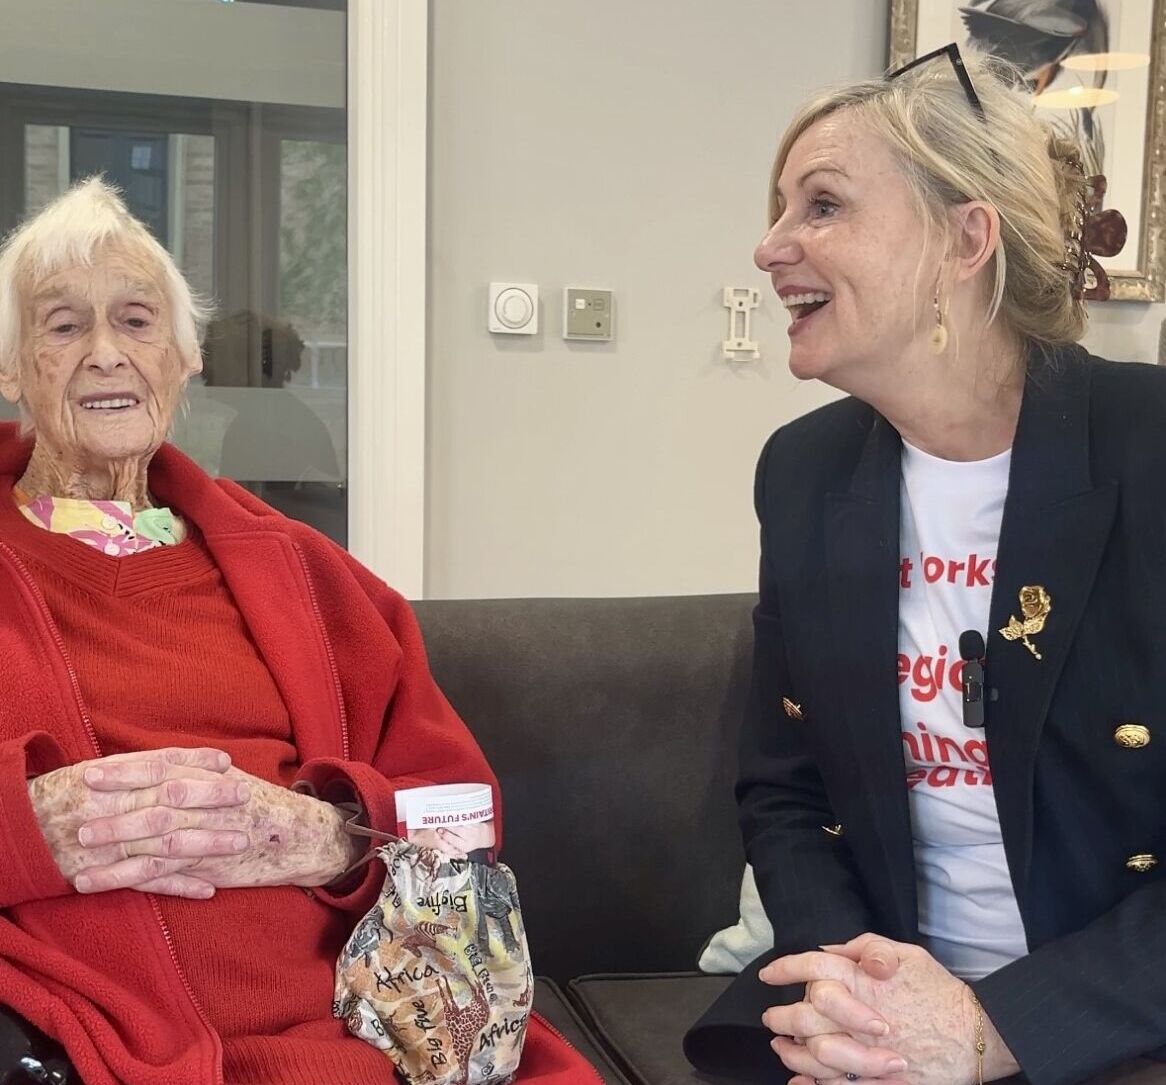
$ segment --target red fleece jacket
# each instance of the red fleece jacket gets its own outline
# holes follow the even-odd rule
[[[0,540],[0,656],[4,661],[0,705],[0,999],[64,1044],[86,1085],[222,1085],[224,1046],[195,999],[163,908],[154,896],[130,891],[78,896],[58,872],[28,801],[26,778],[104,754],[66,646],[35,577],[15,547]],[[375,828],[393,828],[395,790],[432,783],[481,780],[497,785],[477,746],[431,678],[415,620],[406,602],[329,540],[273,511],[235,484],[211,479],[177,450],[164,445],[150,466],[150,490],[195,525],[231,594],[286,706],[300,766],[295,778],[310,782],[325,798],[358,797]],[[247,1037],[232,1042],[232,1061],[239,1079],[291,1085],[364,1085],[393,1079],[362,1041],[337,1034],[333,1022],[297,1034]],[[315,896],[343,920],[307,931],[277,904],[287,889],[227,891],[271,903],[268,941],[252,946],[255,970],[277,969],[291,940],[318,937],[320,955],[334,961],[342,937],[374,903],[385,873],[377,862],[341,897],[318,889]],[[548,1085],[595,1085],[595,1070],[533,1018],[518,1079]],[[31,449],[10,426],[0,426],[0,502],[8,503]],[[232,933],[218,928],[208,907],[205,930],[198,930],[198,901],[183,906],[182,939],[221,945]],[[159,733],[157,745],[170,744],[171,736]]]

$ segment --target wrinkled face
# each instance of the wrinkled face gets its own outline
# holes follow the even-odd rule
[[[183,363],[174,341],[172,316],[159,270],[147,259],[116,247],[97,252],[92,267],[72,266],[29,285],[22,299],[22,347],[19,373],[0,387],[8,400],[22,399],[36,429],[38,444],[48,446],[60,459],[87,465],[149,456],[164,440],[185,382],[201,365]]]
[[[791,149],[777,183],[785,209],[755,250],[755,262],[770,275],[774,288],[790,314],[790,370],[800,378],[818,378],[849,391],[872,379],[871,367],[887,368],[892,361],[926,348],[938,260],[924,261],[925,230],[910,190],[890,150],[845,110],[818,120],[799,137]]]

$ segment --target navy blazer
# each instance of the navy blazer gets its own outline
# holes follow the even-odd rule
[[[1030,953],[972,986],[1028,1078],[1037,1085],[1070,1085],[1105,1067],[1166,1045],[1166,843],[1162,808],[1166,773],[1166,368],[1100,360],[1075,347],[1031,364],[1014,441],[986,638],[987,737],[1004,846]],[[893,427],[867,404],[849,398],[818,410],[776,431],[760,456],[755,493],[762,549],[752,688],[742,735],[738,797],[746,850],[775,933],[775,949],[745,971],[686,1038],[688,1057],[705,1070],[773,1083],[784,1071],[758,1021],[763,1007],[800,997],[800,989],[769,989],[756,980],[757,967],[774,956],[848,939],[868,929],[908,943],[919,939],[912,840],[902,747],[897,671],[901,440]],[[1053,604],[1044,630],[1033,638],[1042,659],[998,632],[1019,610],[1019,591],[1030,584],[1045,587]],[[1115,729],[1130,722],[1149,729],[1149,743],[1132,749],[1116,740]]]

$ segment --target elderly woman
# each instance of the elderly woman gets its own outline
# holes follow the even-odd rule
[[[1074,148],[1053,136],[1026,99],[986,65],[948,48],[895,77],[856,84],[810,102],[794,119],[779,148],[772,181],[771,224],[755,255],[790,314],[790,367],[797,377],[819,379],[850,395],[776,431],[760,458],[755,491],[762,550],[752,693],[744,728],[738,796],[746,845],[776,944],[740,976],[686,1038],[688,1056],[704,1069],[764,1083],[848,1080],[960,1085],[1023,1073],[1035,1085],[1066,1085],[1166,1044],[1166,888],[1161,797],[1166,744],[1150,737],[1166,712],[1166,370],[1099,360],[1074,345],[1085,329],[1092,200]]]
[[[365,847],[345,829],[355,803],[371,828],[394,828],[396,790],[428,783],[495,781],[477,746],[430,678],[416,623],[406,603],[329,540],[275,513],[231,482],[212,480],[164,440],[186,383],[200,368],[199,309],[170,257],[103,182],[91,179],[70,191],[9,237],[0,253],[0,391],[23,410],[31,440],[7,431],[0,442],[0,652],[5,664],[0,723],[0,1001],[60,1041],[87,1085],[254,1083],[385,1085],[396,1081],[390,1061],[332,1017],[333,969],[340,946],[376,898],[385,872],[378,862],[356,866]],[[524,1062],[527,1076],[565,1082],[596,1080],[590,1067],[533,1021]]]

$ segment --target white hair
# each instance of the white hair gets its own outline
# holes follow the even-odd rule
[[[176,348],[186,364],[199,358],[201,337],[211,308],[195,295],[169,253],[129,211],[117,189],[97,175],[77,183],[9,234],[0,247],[0,373],[13,378],[19,371],[22,334],[22,291],[41,279],[76,265],[91,267],[100,251],[113,248],[145,258],[156,267],[169,304]]]

